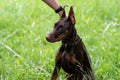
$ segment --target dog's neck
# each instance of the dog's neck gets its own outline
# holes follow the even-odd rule
[[[78,36],[75,28],[73,26],[73,29],[71,31],[69,36],[63,40],[62,39],[62,44],[68,45],[69,46],[73,46],[77,44],[81,41],[80,37]]]

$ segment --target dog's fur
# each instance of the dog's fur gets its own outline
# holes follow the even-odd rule
[[[52,42],[62,41],[62,44],[59,49],[56,55],[55,63],[55,67],[53,72],[52,75],[51,80],[56,80],[58,75],[58,73],[61,67],[62,67],[63,70],[67,73],[66,76],[68,80],[95,80],[94,77],[93,71],[92,71],[90,59],[87,51],[82,40],[77,34],[75,27],[75,19],[73,9],[71,6],[69,13],[68,17],[67,15],[66,17],[65,9],[63,14],[62,16],[59,20],[59,21],[55,23],[53,31],[46,36],[47,41]]]

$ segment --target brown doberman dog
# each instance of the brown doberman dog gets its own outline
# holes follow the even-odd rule
[[[78,35],[75,28],[75,19],[73,9],[74,8],[70,7],[69,15],[67,17],[65,11],[65,9],[63,14],[62,16],[59,20],[59,21],[55,23],[54,28],[54,30],[46,36],[46,40],[50,42],[53,42],[62,41],[62,44],[59,49],[56,55],[55,63],[55,67],[53,72],[52,75],[51,80],[56,80],[58,75],[58,73],[60,70],[61,67],[66,73],[67,80],[95,80],[93,70],[92,70],[90,58],[84,44],[82,40]]]

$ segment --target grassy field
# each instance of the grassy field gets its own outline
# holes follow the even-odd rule
[[[54,65],[55,52],[56,52],[60,44],[61,43],[55,43],[53,44],[49,43],[45,40],[45,36],[52,30],[54,22],[58,20],[59,16],[50,8],[40,0],[0,0],[0,80],[50,80],[50,78]],[[93,67],[95,74],[96,80],[120,80],[120,1],[118,0],[60,0],[58,1],[62,4],[60,5],[67,5],[71,6],[71,4],[74,8],[76,19],[76,28],[78,33],[82,38],[86,46],[92,60]],[[64,77],[64,73],[61,69],[61,71],[59,75],[59,80],[65,80]],[[68,13],[69,7],[66,8],[66,9]]]

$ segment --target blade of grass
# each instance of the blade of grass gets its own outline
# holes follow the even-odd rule
[[[25,64],[29,64],[27,62],[26,63],[24,58],[23,58],[15,51],[10,47],[1,41],[0,40],[0,44],[12,53],[14,56],[22,59],[22,62],[23,60]],[[33,63],[33,61],[29,61],[29,63],[36,67],[38,69],[39,69],[49,76],[50,76],[50,73],[41,67]]]
[[[20,55],[16,52],[10,47],[1,41],[0,40],[0,44],[8,50],[16,57],[20,58]]]

